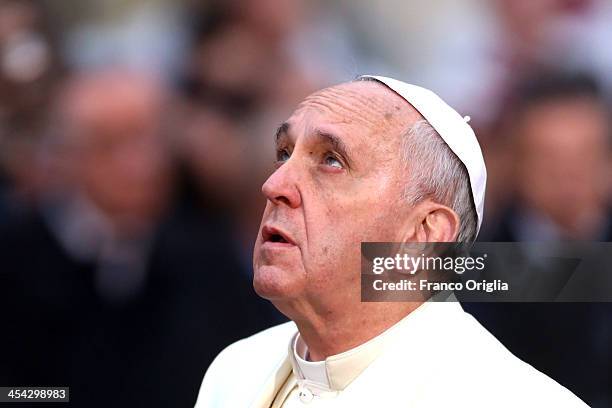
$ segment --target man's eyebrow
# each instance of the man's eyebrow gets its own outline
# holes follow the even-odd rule
[[[320,129],[315,129],[314,134],[322,141],[327,143],[331,145],[334,150],[348,161],[350,166],[351,158],[350,151],[347,146],[341,138],[334,134]]]
[[[336,135],[328,131],[321,129],[315,129],[313,133],[316,138],[318,138],[321,142],[329,144],[332,148],[346,160],[348,165],[350,166],[352,161],[352,157],[349,149],[342,139]],[[275,141],[278,146],[282,139],[289,136],[290,125],[288,122],[284,122],[277,128],[275,136]]]
[[[278,145],[278,141],[279,142],[281,137],[288,134],[290,127],[289,123],[285,122],[284,121],[277,129],[275,135],[275,141]]]

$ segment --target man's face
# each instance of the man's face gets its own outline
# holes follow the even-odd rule
[[[398,96],[379,84],[371,82],[354,82],[326,89],[309,96],[279,129],[276,142],[278,164],[276,170],[263,185],[262,191],[268,200],[254,250],[255,288],[260,295],[271,300],[316,299],[320,303],[322,298],[334,299],[337,291],[351,292],[351,296],[359,297],[360,243],[364,241],[393,241],[401,239],[401,229],[398,222],[407,209],[400,199],[407,179],[401,157],[401,136],[418,117],[417,112]]]
[[[596,213],[604,204],[606,196],[604,187],[607,183],[608,169],[607,118],[604,110],[594,100],[576,100],[552,102],[535,107],[525,114],[518,128],[521,146],[519,169],[523,182],[519,187],[519,191],[528,205],[545,214],[560,225],[570,230],[574,229],[583,217]]]
[[[72,153],[79,188],[99,209],[115,219],[142,219],[148,221],[157,215],[163,203],[168,182],[168,164],[164,152],[159,119],[162,109],[161,97],[152,83],[130,77],[124,78],[118,75],[85,82],[76,87],[67,103],[67,117],[75,148]]]

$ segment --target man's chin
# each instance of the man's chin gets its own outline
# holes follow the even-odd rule
[[[261,297],[269,300],[286,299],[292,297],[299,293],[301,275],[288,271],[284,268],[273,265],[264,265],[256,268],[254,275],[253,286],[257,294]]]

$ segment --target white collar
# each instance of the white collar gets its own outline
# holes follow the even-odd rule
[[[400,337],[396,334],[400,328],[409,325],[413,315],[422,313],[423,310],[429,307],[431,302],[425,302],[401,320],[374,338],[356,347],[339,354],[327,357],[324,361],[315,362],[307,361],[307,346],[298,332],[292,337],[289,348],[289,354],[294,374],[298,382],[306,386],[315,394],[342,391],[366,369],[384,350],[389,343]]]

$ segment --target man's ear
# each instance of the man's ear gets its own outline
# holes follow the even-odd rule
[[[454,242],[457,238],[459,232],[460,224],[459,217],[455,211],[444,205],[436,203],[430,200],[425,200],[414,206],[410,213],[406,227],[406,233],[404,238],[404,242]]]

